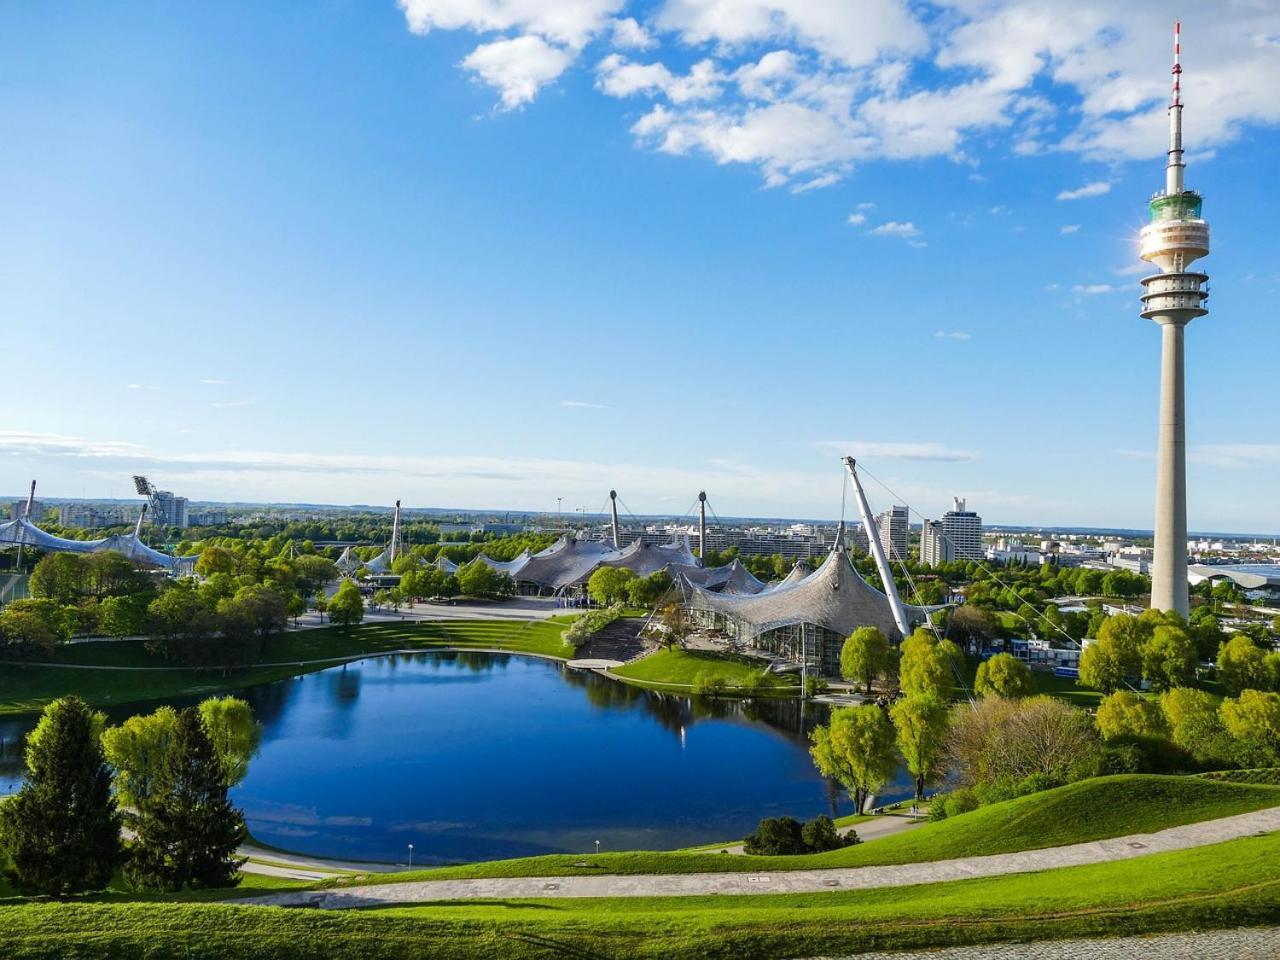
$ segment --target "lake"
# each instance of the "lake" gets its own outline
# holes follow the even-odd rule
[[[807,731],[826,718],[825,708],[792,701],[711,701],[646,691],[548,661],[513,655],[477,653],[427,653],[368,659],[236,693],[250,702],[264,728],[262,745],[233,796],[258,841],[312,855],[403,862],[412,842],[415,863],[441,863],[564,852],[633,849],[666,849],[740,839],[764,816],[849,813],[848,798],[817,774],[807,754]],[[34,718],[0,720],[0,788],[15,790],[21,778],[19,744]],[[884,796],[903,799],[911,790],[902,774]],[[113,722],[153,704],[110,710]]]

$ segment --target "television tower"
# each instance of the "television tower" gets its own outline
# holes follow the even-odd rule
[[[1209,254],[1209,226],[1202,217],[1202,198],[1197,192],[1185,189],[1180,88],[1180,22],[1175,24],[1172,95],[1168,111],[1170,132],[1165,188],[1149,201],[1150,222],[1140,231],[1140,257],[1162,271],[1142,279],[1142,317],[1160,324],[1162,337],[1161,382],[1151,607],[1188,615],[1186,479],[1185,435],[1184,328],[1193,319],[1207,314],[1208,278],[1206,273],[1188,271],[1190,264]]]

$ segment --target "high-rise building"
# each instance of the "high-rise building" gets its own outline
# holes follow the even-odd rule
[[[26,517],[33,523],[39,523],[45,516],[46,508],[44,502],[36,500],[31,503],[30,516]],[[27,515],[28,500],[12,501],[10,512],[10,519],[17,520]]]
[[[890,561],[905,561],[908,556],[909,528],[908,507],[895,505],[878,516],[877,521],[880,543]]]
[[[188,505],[188,498],[177,496],[168,491],[156,490],[154,497],[156,512],[149,520],[156,525],[166,527],[172,526],[184,529],[189,526]]]
[[[946,535],[942,521],[925,519],[922,525],[920,545],[920,563],[930,566],[936,566],[943,563],[952,562],[955,558],[955,550],[952,543]]]
[[[1202,198],[1197,192],[1185,189],[1181,122],[1180,75],[1180,24],[1175,24],[1173,78],[1169,117],[1169,141],[1165,188],[1149,201],[1150,222],[1142,228],[1140,257],[1158,267],[1160,272],[1142,279],[1143,288],[1141,316],[1160,324],[1162,341],[1161,379],[1151,608],[1189,614],[1184,401],[1184,329],[1191,320],[1206,314],[1208,274],[1188,270],[1191,263],[1209,254],[1209,226],[1202,216]]]
[[[982,519],[976,512],[966,510],[966,501],[962,498],[953,498],[953,509],[943,515],[942,522],[946,537],[952,546],[955,560],[980,560],[984,557],[982,538]]]

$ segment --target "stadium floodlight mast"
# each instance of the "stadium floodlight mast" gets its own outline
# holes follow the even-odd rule
[[[1209,295],[1207,274],[1188,270],[1189,265],[1209,253],[1209,226],[1202,216],[1202,199],[1199,193],[1185,188],[1180,87],[1180,21],[1175,26],[1165,190],[1154,195],[1149,202],[1150,222],[1140,230],[1140,258],[1158,267],[1161,272],[1142,279],[1141,316],[1161,325],[1162,353],[1151,608],[1189,614],[1186,481],[1184,331],[1188,322],[1209,312],[1203,305]]]

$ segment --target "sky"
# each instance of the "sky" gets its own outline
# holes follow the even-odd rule
[[[990,523],[1151,527],[1160,331],[1138,315],[1137,231],[1163,178],[1172,17],[1164,1],[854,0],[331,0],[275,4],[218,2],[0,5],[0,329],[3,339],[0,493],[19,496],[34,477],[45,497],[131,497],[133,472],[195,500],[384,503],[431,507],[597,510],[613,487],[633,513],[684,513],[702,488],[718,514],[834,518],[841,512],[844,453],[865,464],[873,508],[897,499],[935,517],[959,494]],[[1186,333],[1190,528],[1280,533],[1280,421],[1274,416],[1277,339],[1280,106],[1280,2],[1225,0],[1185,6],[1182,57],[1189,186],[1201,190],[1213,232],[1211,312]]]

